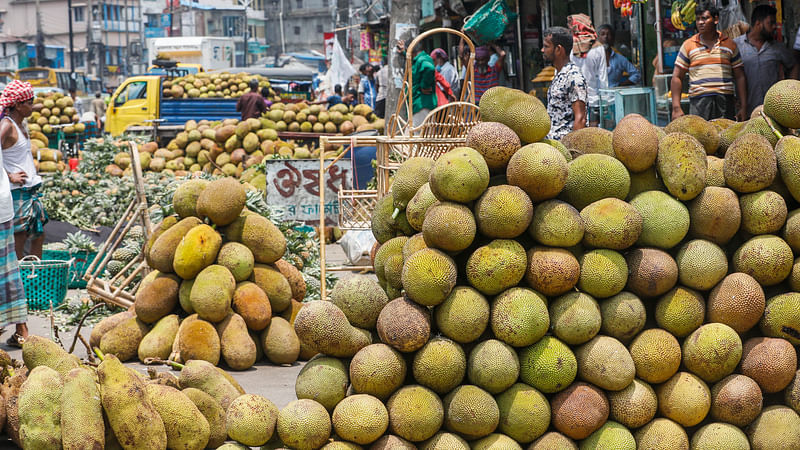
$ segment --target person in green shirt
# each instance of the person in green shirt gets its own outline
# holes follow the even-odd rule
[[[418,46],[414,48],[412,55],[413,59],[412,68],[412,97],[413,115],[412,122],[414,126],[420,125],[431,111],[438,105],[435,89],[435,78],[436,72],[435,65],[432,58]],[[406,47],[405,42],[399,40],[398,45],[398,49],[403,55]]]

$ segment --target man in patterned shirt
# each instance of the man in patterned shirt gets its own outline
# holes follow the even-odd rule
[[[587,83],[579,68],[569,60],[572,50],[573,40],[572,33],[564,27],[551,27],[545,31],[542,51],[545,61],[550,63],[556,68],[556,74],[548,91],[548,99],[547,110],[551,120],[551,128],[547,138],[554,139],[560,139],[571,131],[584,128],[587,123],[586,105],[587,97]]]

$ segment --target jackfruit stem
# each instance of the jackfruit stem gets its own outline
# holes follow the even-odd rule
[[[782,133],[781,133],[774,127],[769,119],[766,115],[762,109],[760,112],[761,116],[778,139],[782,139],[784,137]]]
[[[13,367],[9,366],[6,366],[7,373],[8,377],[12,377],[15,375],[15,371]]]
[[[95,347],[93,350],[94,352],[100,360],[100,361],[104,361],[104,355],[99,348]]]
[[[399,208],[395,208],[392,215],[392,219],[396,219],[400,212],[400,210]]]
[[[175,361],[170,360],[166,360],[165,363],[173,368],[178,370],[182,370],[184,367],[184,365]]]

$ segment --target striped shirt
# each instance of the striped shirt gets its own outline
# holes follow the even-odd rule
[[[499,85],[499,78],[502,67],[499,63],[493,66],[489,66],[486,71],[482,74],[478,72],[477,67],[474,73],[474,79],[475,101],[476,105],[479,101],[484,92],[490,88]]]
[[[689,76],[689,97],[699,97],[709,95],[734,95],[734,87],[733,69],[742,67],[743,63],[736,44],[730,39],[718,32],[718,40],[711,50],[701,42],[699,33],[683,42],[675,63],[681,69],[688,70]]]

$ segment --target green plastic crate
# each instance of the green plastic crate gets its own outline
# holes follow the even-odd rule
[[[27,299],[28,310],[42,310],[49,309],[51,305],[55,308],[62,304],[66,297],[68,286],[72,261],[50,260],[40,260],[34,256],[28,256],[20,260],[19,267]]]

